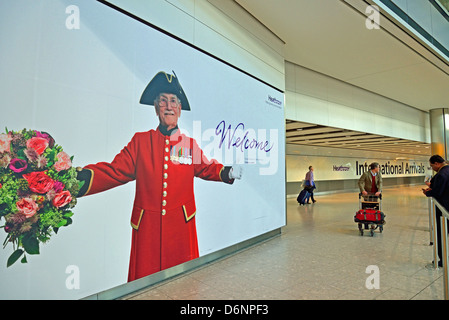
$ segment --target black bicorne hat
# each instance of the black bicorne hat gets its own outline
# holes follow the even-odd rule
[[[190,106],[188,100],[184,91],[182,88],[176,75],[173,70],[173,75],[160,71],[154,77],[149,83],[142,94],[140,101],[141,104],[154,105],[154,101],[161,93],[165,93],[174,94],[178,97],[181,102],[182,110],[190,111]]]

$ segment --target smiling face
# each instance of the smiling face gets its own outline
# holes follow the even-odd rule
[[[156,113],[160,120],[160,124],[167,127],[167,130],[173,129],[177,124],[179,118],[181,114],[181,104],[179,100],[176,95],[172,94],[165,93],[161,93],[155,104],[155,109]]]

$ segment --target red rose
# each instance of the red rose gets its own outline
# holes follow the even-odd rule
[[[34,137],[26,141],[27,148],[32,149],[34,149],[38,155],[41,155],[49,145],[49,143],[47,139],[40,137]]]
[[[36,193],[44,194],[48,192],[49,190],[53,188],[54,184],[54,180],[51,179],[48,175],[43,172],[34,172],[27,174],[23,175],[23,176],[27,181],[29,185],[30,190]]]
[[[16,204],[17,208],[21,214],[22,213],[25,217],[29,218],[33,216],[37,211],[38,209],[38,205],[30,198],[23,198],[16,202]]]
[[[71,202],[72,198],[70,192],[66,190],[56,194],[56,195],[52,202],[55,207],[59,208],[64,206]]]

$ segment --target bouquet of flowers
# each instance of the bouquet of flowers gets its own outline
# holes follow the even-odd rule
[[[71,217],[74,213],[70,210],[76,205],[76,196],[82,184],[76,179],[76,170],[72,165],[73,156],[69,157],[48,133],[24,129],[18,132],[10,131],[6,129],[6,133],[0,135],[0,222],[4,219],[4,225],[0,226],[6,233],[6,238],[3,243],[3,249],[11,242],[14,250],[7,262],[8,268],[22,256],[21,263],[27,263],[26,254],[39,254],[39,245],[48,241],[53,233],[57,233],[60,227],[67,226],[72,223]]]

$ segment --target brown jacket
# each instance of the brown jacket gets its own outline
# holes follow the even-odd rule
[[[365,191],[369,193],[371,192],[372,182],[372,177],[371,170],[367,170],[369,171],[364,172],[360,178],[358,182],[358,184],[360,191],[361,192]],[[382,191],[382,177],[379,171],[375,177],[375,182],[377,189],[378,193]]]

